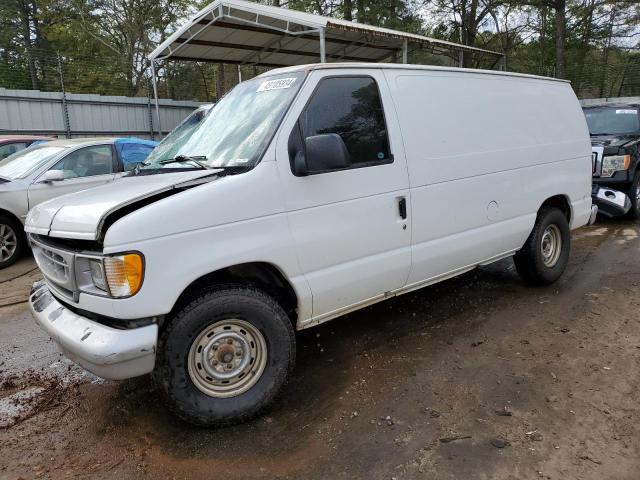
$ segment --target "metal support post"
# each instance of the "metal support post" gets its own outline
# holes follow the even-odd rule
[[[326,63],[326,59],[325,40],[325,29],[321,28],[319,32],[320,48],[320,62],[322,63]]]
[[[149,124],[149,132],[151,140],[155,140],[155,135],[153,123],[153,114],[151,102],[151,82],[147,76],[147,109]]]
[[[57,53],[57,57],[60,80],[61,90],[62,110],[64,126],[65,128],[66,138],[71,138],[71,133],[69,116],[67,100],[64,82],[64,77],[61,57],[59,53]]]
[[[158,95],[157,90],[157,86],[155,66],[155,62],[151,60],[151,67],[153,87],[156,114],[157,118],[158,126],[157,130],[159,139],[162,139],[162,134],[160,114]]]
[[[408,62],[408,41],[407,39],[403,39],[402,50],[402,62],[403,64],[407,64]]]

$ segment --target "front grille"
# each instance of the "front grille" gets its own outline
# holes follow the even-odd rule
[[[67,298],[77,301],[74,268],[74,253],[45,244],[40,239],[36,239],[32,235],[30,239],[35,260],[45,279],[50,286],[57,292]]]
[[[70,276],[70,266],[61,255],[51,250],[45,249],[39,249],[39,254],[40,260],[39,265],[44,274],[57,283],[65,284],[69,282]]]

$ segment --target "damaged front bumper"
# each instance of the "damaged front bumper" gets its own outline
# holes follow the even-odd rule
[[[55,299],[44,281],[33,283],[29,299],[30,309],[38,325],[48,333],[66,356],[97,376],[108,379],[125,379],[149,373],[154,369],[158,328],[156,324],[130,329],[117,329],[106,326],[76,314]]]
[[[594,184],[592,190],[592,201],[598,208],[598,212],[609,217],[613,217],[625,215],[631,207],[631,202],[628,196],[624,193],[614,189]]]

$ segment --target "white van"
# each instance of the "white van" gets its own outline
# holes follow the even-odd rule
[[[568,82],[515,74],[419,66],[368,64],[322,64],[275,70],[237,86],[216,105],[190,137],[180,137],[170,159],[154,151],[141,168],[114,183],[47,202],[31,209],[25,225],[45,282],[34,285],[30,300],[34,317],[70,358],[101,377],[119,379],[155,372],[174,410],[186,420],[203,425],[223,425],[254,417],[272,402],[294,368],[295,332],[396,295],[405,293],[512,255],[519,273],[531,284],[550,284],[562,274],[569,258],[570,230],[585,225],[596,216],[591,201],[591,147],[584,115]]]

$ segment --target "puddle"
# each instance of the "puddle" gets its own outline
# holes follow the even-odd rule
[[[18,375],[6,375],[0,379],[0,430],[10,428],[33,416],[50,409],[55,408],[64,403],[63,399],[73,396],[74,391],[77,391],[77,387],[83,383],[87,382],[87,378],[76,378],[68,375],[62,378],[52,378],[31,370],[29,370]]]
[[[38,387],[34,386],[19,391],[13,394],[0,399],[0,429],[10,427],[33,414],[38,404],[38,397],[45,391],[45,387]]]

